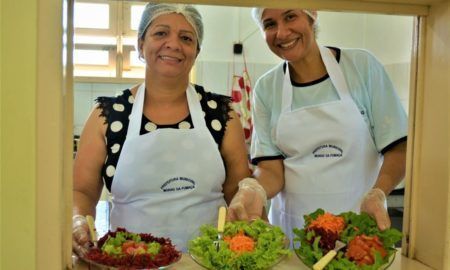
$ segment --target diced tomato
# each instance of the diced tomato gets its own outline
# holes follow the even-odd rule
[[[146,253],[146,249],[145,249],[141,246],[139,247],[137,247],[134,251],[135,253],[133,254],[144,254]]]
[[[122,245],[122,252],[124,253],[128,253],[125,251],[129,250],[127,249],[131,247],[134,248],[135,246],[135,242],[131,240],[129,240],[125,241]]]
[[[127,247],[129,248],[126,248],[124,253],[127,254],[132,255],[136,253],[135,250],[136,252],[136,248],[132,247]]]
[[[148,248],[148,246],[143,242],[138,242],[140,243],[136,243],[135,246],[137,248],[142,248],[145,252]]]
[[[349,260],[354,261],[359,265],[370,265],[374,263],[375,252],[379,252],[383,259],[387,254],[387,253],[378,237],[377,236],[373,236],[359,235],[349,242],[348,246],[347,251],[345,255]]]

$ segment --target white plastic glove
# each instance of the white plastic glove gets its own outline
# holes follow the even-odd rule
[[[84,257],[92,244],[90,241],[90,236],[89,227],[85,216],[79,215],[74,215],[73,218],[72,242],[72,247],[74,252],[80,257]]]
[[[372,188],[363,198],[360,208],[361,212],[365,212],[376,219],[377,225],[380,230],[384,230],[390,228],[391,222],[387,210],[387,203],[385,193],[381,189],[377,188]]]
[[[233,198],[228,208],[227,219],[231,221],[236,220],[244,220],[249,221],[253,220],[257,218],[261,218],[267,200],[267,196],[265,191],[263,187],[259,184],[257,180],[253,178],[245,178],[239,182],[239,189]]]

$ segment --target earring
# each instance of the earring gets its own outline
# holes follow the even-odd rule
[[[138,58],[141,62],[145,63],[145,59],[142,53],[140,51],[138,57]]]

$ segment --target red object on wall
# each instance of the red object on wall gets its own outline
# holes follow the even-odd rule
[[[242,72],[242,76],[234,75],[233,80],[231,95],[233,108],[237,113],[240,117],[241,123],[244,129],[245,137],[246,142],[249,147],[251,140],[252,127],[251,110],[251,85],[250,78],[246,69]]]

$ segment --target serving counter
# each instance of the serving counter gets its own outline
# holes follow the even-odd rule
[[[401,255],[401,251],[399,250],[395,259],[389,270],[428,270],[432,269],[406,257]],[[309,270],[309,268],[305,266],[295,254],[290,255],[292,256],[286,258],[273,268],[273,270]],[[171,270],[201,270],[204,268],[201,267],[192,260],[189,255],[183,254],[181,259]],[[96,266],[91,266],[82,261],[78,259],[74,256],[73,261],[74,270],[97,270]]]

